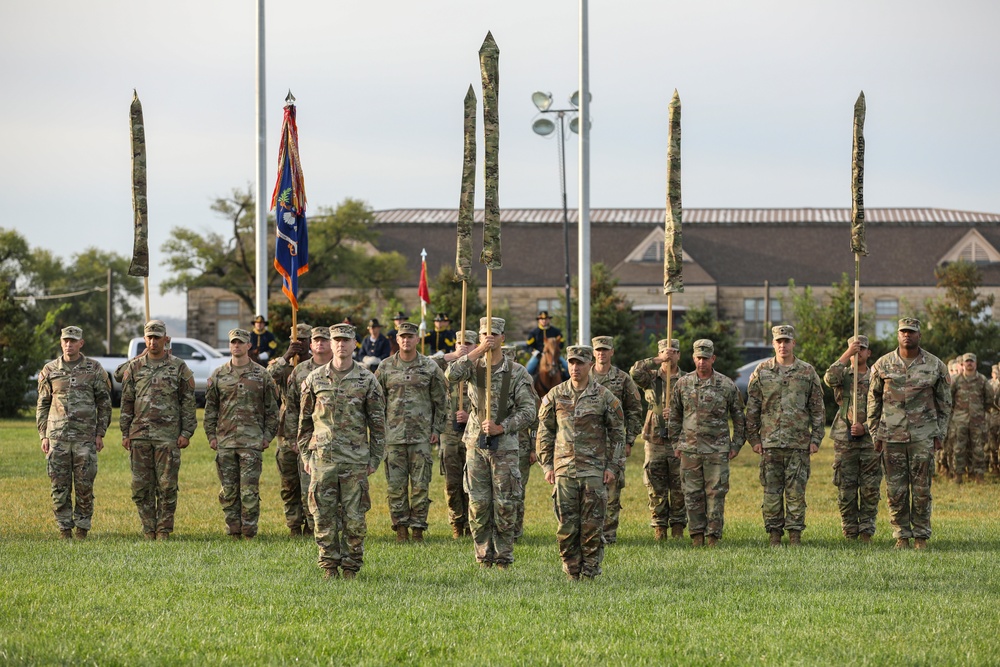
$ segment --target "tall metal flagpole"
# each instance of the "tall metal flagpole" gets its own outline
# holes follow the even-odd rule
[[[500,212],[498,194],[499,121],[498,116],[498,71],[499,49],[492,35],[489,31],[479,52],[483,91],[484,144],[484,241],[480,260],[486,267],[486,314],[488,330],[492,333],[492,271],[502,267],[500,232]],[[485,390],[485,421],[491,421],[492,388],[491,382],[493,359],[493,351],[489,350],[486,355]]]
[[[667,296],[668,304],[667,339],[672,341],[673,331],[673,313],[672,296],[674,292],[683,292],[682,211],[681,182],[681,105],[678,92],[675,88],[669,107],[669,122],[667,164],[667,195],[665,221],[664,254],[664,292]],[[671,376],[667,373],[665,402],[669,405],[671,386]]]
[[[591,338],[591,324],[590,312],[591,308],[590,233],[590,154],[589,150],[590,118],[589,67],[588,0],[580,0],[579,63],[579,195],[578,264],[579,324],[578,344],[586,344]]]
[[[851,246],[855,259],[854,314],[854,336],[856,341],[859,335],[860,315],[860,255],[868,255],[865,233],[863,195],[864,161],[865,142],[863,132],[866,110],[865,96],[862,90],[854,107],[852,166],[852,231]],[[859,382],[858,371],[858,355],[854,354],[852,364],[854,375],[852,424],[858,423],[858,414],[857,410]]]
[[[267,222],[268,204],[265,193],[266,171],[266,126],[265,85],[265,0],[257,0],[257,15],[256,19],[257,37],[256,64],[256,104],[257,138],[256,171],[257,175],[255,205],[256,216],[255,241],[255,292],[256,314],[268,317],[267,290],[268,274],[267,259],[268,255]],[[293,341],[295,335],[293,328]]]

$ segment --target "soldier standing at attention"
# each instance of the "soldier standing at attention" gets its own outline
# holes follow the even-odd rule
[[[280,494],[283,504],[286,523],[292,536],[312,533],[313,522],[308,510],[308,487],[309,477],[304,472],[297,443],[298,409],[297,397],[300,383],[310,371],[328,361],[332,356],[329,345],[329,329],[325,327],[327,334],[326,345],[327,359],[317,364],[313,358],[301,361],[295,366],[292,362],[293,358],[301,358],[310,348],[310,334],[312,329],[307,323],[297,323],[295,339],[282,356],[272,360],[266,368],[277,388],[281,405],[278,420],[276,456],[276,463],[279,475]],[[292,384],[291,376],[299,369],[295,408],[289,408],[289,395]]]
[[[714,343],[706,338],[693,342],[695,372],[679,378],[673,389],[669,408],[668,439],[675,449],[674,454],[680,459],[689,531],[693,546],[716,546],[723,533],[725,499],[729,489],[730,460],[737,456],[744,442],[744,416],[741,396],[733,381],[714,370]],[[730,419],[734,429],[730,435]]]
[[[526,344],[532,355],[526,367],[529,374],[533,375],[537,373],[540,357],[544,350],[546,340],[554,338],[558,340],[560,351],[563,347],[564,341],[562,332],[558,328],[551,325],[551,318],[548,312],[544,310],[538,313],[537,320],[538,326],[530,332]]]
[[[366,514],[371,508],[368,477],[379,467],[384,451],[385,429],[385,402],[381,387],[371,372],[353,361],[357,333],[352,325],[338,324],[330,328],[333,345],[333,357],[330,362],[312,371],[301,385],[301,407],[298,431],[299,445],[307,473],[311,474],[309,493],[310,510],[315,520],[315,537],[319,551],[318,563],[326,579],[337,578],[341,567],[344,579],[353,579],[362,566],[366,531]]]
[[[537,454],[535,448],[538,424],[537,415],[533,422],[517,433],[519,450],[518,459],[518,467],[521,477],[521,485],[518,500],[514,534],[515,541],[523,537],[523,524],[525,508],[526,487],[530,477],[531,466],[537,462]],[[516,363],[516,347],[512,345],[505,345],[502,350],[508,363]],[[529,388],[537,410],[539,399],[533,385],[529,385]]]
[[[555,508],[558,521],[557,537],[563,569],[570,580],[591,579],[601,574],[603,555],[603,536],[607,503],[607,486],[616,484],[625,443],[625,420],[621,404],[611,391],[589,378],[593,362],[593,348],[589,346],[571,346],[566,350],[571,379],[556,386],[543,397],[539,413],[538,453],[546,481],[555,485]]]
[[[459,407],[459,398],[464,387],[457,383],[447,382],[447,399],[448,411],[445,428],[440,435],[440,450],[441,472],[445,477],[445,493],[449,519],[454,539],[471,534],[468,523],[469,496],[464,488],[463,477],[466,455],[466,448],[463,438],[469,415],[467,398]],[[456,350],[441,356],[436,356],[432,358],[443,371],[447,371],[447,365],[474,349],[479,335],[474,331],[468,330],[464,332],[465,344],[456,343]]]
[[[1000,365],[993,365],[989,385],[994,401],[990,404],[988,415],[987,462],[989,471],[995,475],[1000,475]]]
[[[954,479],[955,474],[952,467],[955,435],[950,426],[945,435],[942,447],[934,451],[934,475],[940,472],[949,479]],[[947,367],[951,383],[954,384],[955,380],[961,375],[963,370],[962,355],[947,361]]]
[[[866,426],[867,399],[871,376],[867,363],[870,356],[869,339],[862,335],[848,340],[848,348],[826,371],[823,380],[833,390],[835,400],[839,408],[831,426],[830,438],[834,441],[834,483],[838,490],[838,504],[842,520],[843,536],[869,544],[875,531],[882,476],[881,454],[874,449],[874,444]],[[858,395],[854,396],[854,373],[851,359],[857,355],[858,375]]]
[[[760,363],[749,379],[746,418],[747,439],[755,452],[761,455],[760,479],[764,489],[762,508],[765,529],[770,535],[770,546],[781,546],[783,531],[788,530],[790,544],[797,547],[801,542],[801,532],[805,529],[806,487],[810,472],[810,456],[817,451],[824,436],[825,418],[822,387],[818,375],[811,365],[795,357],[794,326],[780,325],[771,328],[775,357]]]
[[[519,449],[518,432],[528,427],[536,417],[536,405],[530,389],[531,379],[523,367],[506,359],[501,350],[504,340],[505,320],[494,317],[491,321],[484,317],[480,321],[480,343],[467,354],[460,357],[447,368],[447,380],[454,384],[465,381],[470,409],[464,438],[467,450],[465,477],[469,498],[469,522],[474,543],[475,558],[482,568],[496,567],[506,570],[513,561],[513,549],[518,499],[522,485],[518,464]],[[487,359],[493,364],[489,367],[491,387],[489,407],[486,402]]]
[[[681,539],[687,520],[682,486],[680,461],[667,441],[666,419],[668,415],[669,397],[666,392],[666,379],[670,377],[672,386],[683,373],[678,369],[679,351],[679,339],[663,339],[658,341],[658,356],[637,361],[629,372],[637,386],[645,391],[646,400],[649,407],[642,430],[645,442],[644,481],[648,493],[651,522],[656,540],[666,539],[668,526],[673,539]]]
[[[941,448],[952,410],[952,399],[947,368],[941,360],[920,348],[920,321],[914,318],[901,318],[898,325],[898,349],[880,358],[872,367],[868,401],[868,429],[873,438],[876,451],[883,452],[889,512],[897,549],[910,548],[910,537],[915,539],[914,548],[925,549],[931,533],[931,487],[933,452]]]
[[[422,542],[430,504],[429,489],[433,468],[431,445],[438,443],[440,434],[447,428],[447,393],[444,373],[432,359],[417,352],[416,347],[418,328],[416,324],[405,322],[400,324],[397,336],[399,351],[382,362],[375,374],[385,396],[386,410],[385,420],[386,438],[385,468],[387,480],[387,497],[392,525],[398,543],[408,541],[411,528],[414,542]]]
[[[253,539],[257,534],[260,509],[259,481],[262,469],[263,451],[273,439],[278,425],[279,408],[277,387],[265,369],[249,359],[250,333],[242,329],[234,329],[229,332],[231,359],[213,371],[207,382],[205,411],[203,425],[211,448],[216,451],[215,463],[221,486],[219,500],[224,512],[228,535],[235,539]]]
[[[985,452],[987,429],[987,412],[995,399],[985,376],[977,372],[977,356],[972,353],[967,353],[962,356],[962,372],[952,379],[951,390],[953,408],[949,425],[949,437],[952,442],[950,466],[956,484],[963,484],[963,476],[967,473],[970,480],[974,479],[978,483],[983,483],[986,465]]]
[[[97,453],[103,449],[103,438],[110,422],[112,409],[110,396],[111,384],[107,373],[98,362],[87,359],[81,352],[85,342],[80,327],[70,326],[61,330],[61,356],[46,364],[38,376],[36,423],[52,487],[51,492],[54,515],[62,539],[71,539],[75,525],[77,539],[85,539],[91,528],[94,502],[93,487],[97,472]]]
[[[614,351],[614,340],[612,336],[600,336],[592,339],[595,361],[590,374],[594,381],[610,390],[621,404],[625,419],[626,436],[622,459],[618,463],[619,473],[615,482],[608,486],[608,501],[603,535],[605,544],[612,544],[616,543],[621,507],[621,493],[625,486],[625,472],[626,458],[630,455],[633,443],[642,429],[643,410],[639,390],[635,382],[628,373],[611,364]]]
[[[168,354],[164,346],[168,340],[165,322],[151,319],[143,328],[147,353],[130,361],[123,374],[120,422],[122,445],[130,454],[132,498],[137,507],[145,538],[165,540],[173,530],[177,499],[181,449],[186,448],[197,426],[193,375],[183,360]]]

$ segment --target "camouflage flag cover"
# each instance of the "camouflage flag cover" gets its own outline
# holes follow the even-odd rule
[[[484,173],[485,177],[484,234],[483,248],[480,260],[489,269],[498,269],[502,267],[500,228],[500,212],[498,198],[498,164],[499,142],[498,99],[498,71],[499,49],[491,33],[489,31],[479,52],[483,87],[484,127]]]
[[[854,109],[852,167],[852,211],[851,248],[854,254],[869,255],[865,235],[863,193],[865,143],[863,133],[866,110],[865,98],[862,90],[857,100]]]
[[[460,200],[457,227],[456,281],[466,282],[471,275],[472,237],[472,227],[474,216],[476,163],[476,122],[477,100],[471,83],[464,101],[464,154]]]
[[[132,150],[132,180],[134,223],[134,240],[133,257],[127,273],[132,276],[149,276],[148,224],[146,174],[146,156],[142,107],[135,89],[130,108],[130,131]]]
[[[667,198],[665,222],[664,257],[664,294],[684,291],[682,272],[682,209],[681,186],[681,106],[678,93],[675,88],[669,107],[669,122],[667,168]]]

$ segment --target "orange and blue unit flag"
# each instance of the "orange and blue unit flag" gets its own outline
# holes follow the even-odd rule
[[[298,278],[309,270],[308,261],[308,238],[306,218],[306,197],[300,160],[299,156],[295,105],[290,103],[285,106],[278,162],[278,180],[272,196],[271,208],[276,212],[276,239],[274,267],[282,277],[282,291],[289,299],[294,309],[298,310]]]

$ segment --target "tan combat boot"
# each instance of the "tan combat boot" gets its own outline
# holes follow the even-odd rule
[[[155,540],[156,538],[156,533],[154,532],[145,532],[144,535],[144,539],[147,540]]]
[[[790,546],[796,547],[801,546],[801,531],[790,530],[788,531],[789,537],[789,542]]]
[[[871,542],[871,535],[870,535],[866,533],[863,533],[859,535],[859,539],[861,543],[868,544],[872,543]]]
[[[323,580],[337,579],[339,576],[338,567],[324,567]]]
[[[927,550],[927,542],[926,538],[914,538],[914,549],[919,550]]]
[[[60,531],[60,539],[65,540],[71,540],[73,535],[72,529],[66,529]]]
[[[342,575],[344,580],[354,580],[357,575],[357,571],[344,569]]]
[[[310,536],[314,535],[314,529],[307,524],[302,526],[302,535],[305,536]]]
[[[977,484],[981,484],[985,483],[984,473],[976,473],[974,477],[975,483]]]
[[[499,570],[503,571],[507,571],[510,567],[510,563],[506,562],[497,562],[495,567]]]
[[[464,534],[464,530],[462,526],[458,525],[453,525],[452,528],[453,539],[457,540],[461,538]]]
[[[964,480],[963,479],[963,474],[959,473],[955,474],[953,479],[955,484],[958,485],[962,485]]]
[[[86,539],[88,534],[88,530],[83,528],[77,527],[75,531],[76,538],[82,540]]]
[[[156,538],[159,540],[168,540],[170,536],[170,533],[161,531],[156,534]]]
[[[782,543],[782,534],[783,534],[781,530],[771,530],[770,533],[769,546],[774,547],[780,547]]]
[[[656,526],[654,529],[654,539],[657,541],[662,541],[666,539],[667,535],[667,529],[662,526]]]
[[[298,537],[302,535],[302,526],[296,526],[289,528],[290,537]]]
[[[910,549],[910,542],[908,538],[897,538],[894,548],[902,550],[903,549]]]
[[[671,528],[671,537],[674,539],[682,539],[683,536],[684,526],[680,524],[674,524]]]
[[[704,535],[700,533],[691,535],[692,545],[694,547],[700,547],[704,546]]]
[[[706,539],[706,543],[708,547],[716,547],[719,541],[719,538],[715,536],[708,536]]]
[[[423,543],[423,529],[419,528],[414,528],[412,531],[412,539],[414,542]]]
[[[396,542],[399,543],[409,541],[408,527],[404,525],[400,525],[396,527]]]

